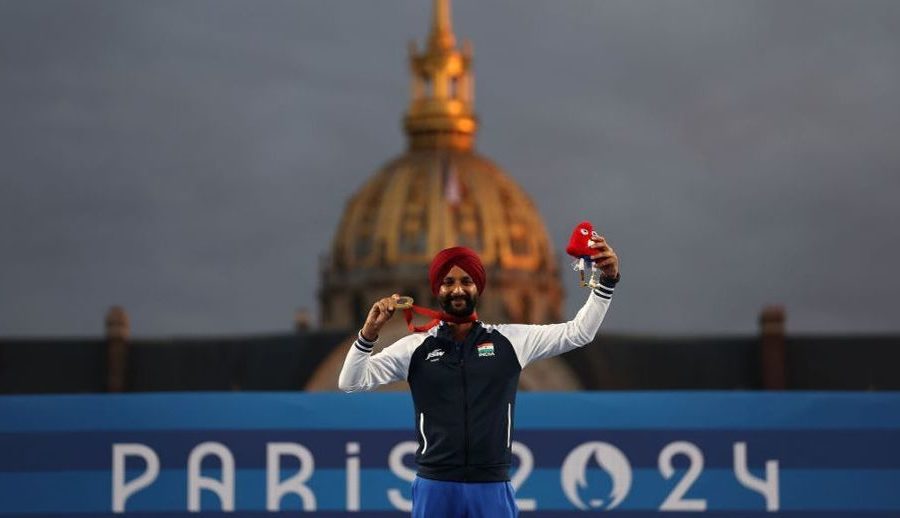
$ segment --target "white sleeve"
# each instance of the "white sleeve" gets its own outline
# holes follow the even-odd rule
[[[364,340],[360,334],[349,350],[338,379],[338,388],[346,392],[354,392],[369,391],[383,384],[406,379],[411,356],[416,347],[424,340],[426,334],[413,334],[400,339],[373,356],[372,351],[374,343]]]
[[[545,325],[512,324],[498,325],[494,328],[507,338],[515,350],[522,368],[534,361],[559,355],[590,343],[594,338],[604,318],[610,304],[614,288],[605,285],[591,291],[586,302],[572,320],[564,323]]]

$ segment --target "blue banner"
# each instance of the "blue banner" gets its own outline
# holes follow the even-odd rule
[[[0,396],[0,515],[136,515],[194,516],[230,511],[239,516],[261,516],[314,511],[320,516],[340,516],[349,510],[356,516],[402,516],[409,508],[416,447],[415,422],[409,394],[188,393],[72,396]],[[656,515],[666,511],[690,511],[710,516],[900,516],[900,393],[676,393],[520,393],[513,437],[514,468],[512,478],[520,508],[537,516],[564,516],[599,510],[631,517]]]

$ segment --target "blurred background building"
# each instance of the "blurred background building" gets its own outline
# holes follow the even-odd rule
[[[0,339],[0,393],[190,390],[333,390],[349,343],[374,300],[396,290],[413,297],[421,304],[436,305],[426,282],[428,265],[436,251],[459,244],[477,249],[487,267],[489,286],[478,308],[485,322],[549,323],[563,320],[563,275],[538,208],[511,175],[476,150],[477,125],[472,44],[457,44],[448,0],[435,0],[429,34],[422,50],[412,42],[409,49],[410,103],[403,120],[408,146],[403,154],[390,159],[349,199],[335,231],[330,249],[321,259],[319,325],[304,310],[297,313],[293,334],[264,336],[218,336],[183,339],[132,339],[127,308],[113,307],[106,316],[106,337],[94,339]],[[609,335],[602,332],[595,343],[562,357],[541,361],[522,373],[522,388],[536,390],[619,389],[836,389],[867,390],[900,388],[895,366],[900,364],[900,336],[790,336],[785,333],[785,310],[777,306],[762,309],[757,336],[659,336]],[[397,317],[380,340],[388,344],[408,331]],[[404,389],[402,383],[386,389]]]

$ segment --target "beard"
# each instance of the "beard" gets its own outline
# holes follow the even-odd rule
[[[440,299],[440,305],[443,311],[451,315],[458,317],[468,317],[474,312],[477,302],[477,296],[470,296],[466,294],[463,295],[447,296]],[[465,304],[461,307],[454,305],[454,302],[459,300],[463,301]]]

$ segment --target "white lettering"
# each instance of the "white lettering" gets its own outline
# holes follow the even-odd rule
[[[767,511],[778,511],[780,506],[778,460],[767,460],[765,464],[766,470],[766,479],[764,480],[758,478],[751,474],[747,465],[747,446],[745,442],[736,442],[734,445],[734,471],[737,479],[741,484],[750,489],[763,495],[766,501],[766,507]]]
[[[299,443],[267,443],[267,511],[279,511],[281,499],[287,494],[292,493],[301,496],[303,511],[316,511],[316,499],[312,490],[305,484],[313,474],[315,465],[313,455],[307,448]],[[300,468],[297,474],[280,482],[280,456],[292,456],[300,460]]]
[[[197,512],[201,510],[200,498],[201,490],[209,490],[216,494],[220,501],[222,511],[234,511],[234,459],[229,449],[223,444],[216,442],[204,442],[195,447],[191,452],[188,459],[188,511]],[[201,469],[203,459],[210,455],[220,458],[222,480],[202,476]]]
[[[414,455],[418,449],[418,444],[414,441],[406,441],[397,444],[391,451],[389,455],[389,467],[393,474],[401,479],[411,483],[415,479],[416,471],[404,466],[403,459],[406,455]],[[408,512],[412,511],[412,501],[404,498],[399,490],[393,488],[388,490],[387,494],[390,502],[395,508],[401,511]]]
[[[346,463],[346,471],[347,475],[346,484],[346,510],[351,511],[360,511],[360,459],[358,455],[360,452],[360,446],[358,442],[348,442],[346,445],[346,452],[348,456]]]
[[[703,455],[697,446],[689,442],[679,441],[669,444],[659,453],[658,464],[660,473],[668,480],[676,473],[671,461],[674,456],[681,454],[688,456],[690,463],[687,473],[676,485],[660,507],[660,511],[705,511],[707,507],[707,501],[703,499],[684,499],[683,497],[702,472],[704,463]]]
[[[112,509],[114,513],[123,513],[128,499],[131,495],[152,484],[158,476],[160,467],[159,459],[156,453],[146,445],[135,443],[113,444],[112,497]],[[125,460],[126,456],[135,456],[143,458],[147,465],[146,470],[132,481],[125,483]]]
[[[533,469],[534,461],[532,452],[526,445],[517,441],[513,441],[511,445],[511,453],[519,459],[519,465],[511,479],[511,483],[515,491],[518,492],[519,488],[524,484]],[[516,502],[520,511],[533,511],[537,509],[536,499],[521,499],[517,498]]]

